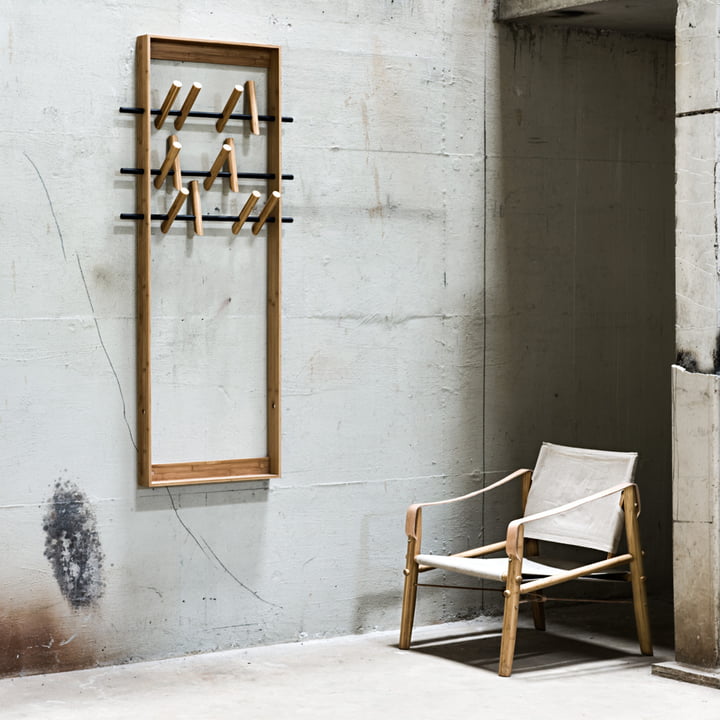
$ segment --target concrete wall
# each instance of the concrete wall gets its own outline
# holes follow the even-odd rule
[[[9,673],[174,655],[189,652],[398,626],[405,544],[404,511],[410,501],[476,487],[480,465],[482,361],[480,304],[482,282],[484,41],[491,9],[482,3],[410,1],[320,3],[182,2],[113,2],[44,3],[33,0],[6,11],[2,42],[3,98],[0,125],[5,210],[0,215],[0,326],[1,426],[0,542],[6,551],[0,574],[0,672]],[[298,179],[286,184],[285,211],[297,220],[285,229],[283,365],[284,474],[275,482],[169,490],[136,489],[134,227],[117,216],[134,208],[134,182],[117,171],[134,163],[134,120],[116,109],[134,102],[134,37],[145,33],[277,44],[284,48],[284,112],[297,118],[284,132],[285,169]],[[461,607],[436,594],[424,608],[420,619],[452,618]],[[167,255],[180,278],[201,252],[180,238],[184,252]],[[63,548],[63,527],[77,532],[80,548]]]
[[[459,494],[520,465],[532,464],[541,439],[639,449],[643,482],[659,486],[646,508],[651,544],[665,538],[663,451],[668,358],[665,330],[670,303],[657,290],[672,278],[666,264],[672,176],[667,114],[672,95],[669,48],[664,43],[554,33],[517,33],[492,26],[489,3],[394,1],[256,5],[248,2],[81,2],[68,6],[30,1],[7,12],[0,67],[5,101],[0,108],[5,210],[0,213],[0,375],[2,379],[0,541],[6,550],[0,574],[0,672],[15,674],[398,626],[405,508],[410,501]],[[277,482],[139,491],[135,485],[134,227],[117,216],[134,205],[134,184],[117,170],[134,162],[134,122],[116,109],[134,101],[134,37],[146,33],[270,43],[284,48],[284,111],[297,119],[284,131],[285,169],[298,179],[286,185],[285,212],[297,218],[284,232],[283,421],[284,473]],[[418,622],[448,619],[483,609],[482,598],[437,591],[420,598]],[[426,545],[448,549],[477,540],[478,526],[466,515],[455,515],[447,543],[430,527]],[[512,497],[501,496],[483,509],[489,521],[508,509]],[[174,257],[179,277],[195,254],[192,247]]]

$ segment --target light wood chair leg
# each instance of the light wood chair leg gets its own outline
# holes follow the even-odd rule
[[[542,631],[546,630],[544,601],[531,601],[532,613],[534,625],[535,629]],[[539,553],[539,542],[535,539],[524,539],[524,557],[536,557]],[[526,476],[523,480],[523,513],[525,507],[530,486],[530,478]],[[542,591],[538,591],[535,595],[542,595]]]
[[[639,533],[637,498],[633,486],[623,492],[623,502],[628,550],[633,557],[630,566],[634,612],[641,654],[653,656],[653,650],[646,591],[646,580],[643,569],[643,556]]]
[[[649,656],[653,656],[653,649],[647,602],[647,597],[645,583],[645,578],[642,574],[642,569],[636,567],[634,560],[631,566],[631,575],[633,590],[633,604],[636,624],[641,653]]]
[[[401,649],[409,649],[411,641],[416,602],[418,573],[418,566],[415,560],[417,540],[409,536],[406,561],[404,589],[403,595],[399,647]]]
[[[517,632],[520,594],[519,589],[520,582],[514,576],[512,562],[506,585],[501,643],[499,669],[498,676],[507,677],[511,675],[514,656]]]
[[[535,629],[541,631],[545,631],[546,627],[545,614],[545,603],[542,601],[531,601],[533,621]]]

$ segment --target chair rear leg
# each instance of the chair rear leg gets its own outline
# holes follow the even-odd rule
[[[545,617],[544,601],[540,600],[538,601],[531,601],[532,613],[534,625],[535,629],[542,631],[546,630]],[[535,557],[539,555],[539,540],[532,538],[524,539],[524,557]],[[533,594],[539,597],[543,595],[543,591],[539,591]],[[525,505],[523,504],[523,512]],[[524,490],[524,496],[526,495]]]
[[[535,629],[541,631],[545,631],[546,627],[545,614],[545,603],[541,600],[536,601],[531,602],[533,620]],[[538,595],[542,594],[540,591]]]
[[[408,537],[408,548],[406,560],[406,567],[404,571],[405,577],[402,606],[399,646],[400,649],[409,649],[411,641],[416,602],[418,573],[418,566],[415,560],[416,548],[416,539]]]

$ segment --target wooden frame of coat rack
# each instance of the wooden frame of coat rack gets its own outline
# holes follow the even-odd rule
[[[137,74],[136,107],[119,110],[137,114],[136,139],[136,168],[122,168],[120,173],[137,175],[136,213],[122,213],[120,218],[137,220],[137,346],[138,482],[140,486],[151,487],[271,479],[281,473],[280,362],[281,298],[280,278],[281,225],[292,220],[281,216],[281,182],[293,176],[281,174],[281,123],[293,121],[281,115],[280,47],[144,35],[137,38],[136,51]],[[251,222],[254,235],[265,226],[267,232],[266,379],[266,456],[258,457],[155,464],[152,460],[151,379],[151,224],[161,220],[161,229],[164,234],[174,222],[192,222],[196,234],[203,235],[203,222],[232,222],[232,232],[237,234],[246,222]],[[174,129],[180,129],[187,117],[209,118],[208,132],[218,139],[228,120],[249,122],[252,134],[258,134],[258,123],[266,122],[266,172],[237,173],[234,146],[225,139],[210,171],[188,171],[179,167],[177,135],[168,137],[166,157],[159,169],[151,168],[151,139],[153,131],[174,117]],[[235,107],[243,91],[242,86],[234,86],[222,111],[196,111],[192,109],[200,90],[199,83],[193,83],[180,110],[172,110],[181,83],[173,83],[160,109],[151,108],[151,60],[163,60],[267,69],[266,114],[259,114],[252,81],[245,86],[249,113],[234,113]],[[237,191],[237,177],[265,180],[267,188],[267,199],[259,216],[250,215],[261,194],[253,190],[238,216],[201,215],[197,181],[190,181],[190,188],[183,188],[181,177],[205,177],[204,183],[213,183],[217,177],[229,179],[231,189]],[[166,178],[174,184],[178,194],[166,214],[152,214],[153,187],[161,187]],[[190,203],[193,213],[186,215],[179,214],[184,203]]]

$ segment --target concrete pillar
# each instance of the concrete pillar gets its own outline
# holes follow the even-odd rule
[[[720,659],[720,442],[720,376],[693,373],[674,367],[672,385],[675,429],[674,452],[674,491],[673,514],[674,538],[674,593],[676,636],[676,657],[679,662],[707,668],[717,667]]]
[[[720,388],[718,338],[720,307],[718,247],[718,168],[720,161],[720,42],[720,0],[679,0],[676,30],[677,102],[676,185],[676,277],[678,362],[684,367],[673,366],[673,543],[676,662],[656,665],[654,673],[720,687]]]

